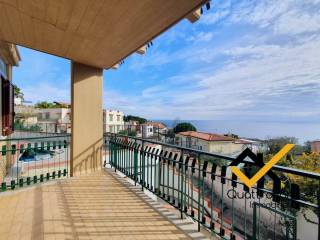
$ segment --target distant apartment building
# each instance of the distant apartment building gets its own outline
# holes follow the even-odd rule
[[[12,82],[12,68],[19,65],[20,57],[17,47],[15,45],[0,41],[0,149],[2,150],[3,147],[10,148],[10,145],[3,140],[13,133],[14,129],[14,88]],[[0,182],[2,182],[9,168],[14,164],[13,159],[10,154],[5,154],[4,157],[2,153],[0,156]],[[3,17],[0,21],[6,21]]]
[[[175,135],[175,143],[181,146],[195,149],[218,154],[230,156],[233,156],[238,154],[250,145],[251,143],[240,139],[236,139],[231,137],[218,134],[206,133],[202,132],[190,131],[185,132],[181,132]]]
[[[105,110],[104,109],[103,114],[104,132],[114,133],[118,133],[120,131],[124,130],[124,119],[123,121],[124,114],[123,112],[116,110]]]
[[[316,141],[312,141],[311,144],[311,151],[314,152],[320,152],[320,140],[314,140]]]
[[[55,108],[37,109],[37,125],[40,126],[42,131],[50,133],[70,133],[71,131],[71,108],[62,107],[60,108]]]

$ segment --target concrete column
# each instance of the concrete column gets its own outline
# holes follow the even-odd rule
[[[72,131],[71,136],[71,148],[70,171],[71,176],[89,173],[101,169],[102,161],[103,127],[103,69],[93,67],[75,62],[71,62],[71,67],[71,102],[72,106],[71,113],[71,127]]]

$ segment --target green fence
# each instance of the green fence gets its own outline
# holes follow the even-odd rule
[[[142,190],[146,189],[152,192],[169,203],[180,211],[181,217],[189,216],[197,222],[199,230],[201,226],[210,230],[213,235],[226,239],[319,239],[319,210],[320,178],[319,174],[278,166],[272,168],[273,173],[279,177],[280,181],[274,181],[269,177],[262,178],[257,185],[250,189],[237,179],[235,175],[230,172],[229,165],[235,158],[224,156],[139,138],[107,134],[104,141],[109,148],[108,162],[115,171],[119,171],[134,180],[135,184],[139,184]],[[305,191],[291,179],[297,179],[298,177],[313,183],[313,191]],[[251,161],[245,161],[241,167],[249,178],[257,167]]]
[[[56,136],[22,138],[9,138],[0,140],[0,177],[1,187],[0,191],[13,190],[17,188],[47,181],[51,179],[66,177],[68,176],[68,171],[70,155],[69,147],[70,141],[70,135],[58,135]]]

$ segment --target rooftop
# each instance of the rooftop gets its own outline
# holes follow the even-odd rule
[[[166,125],[160,122],[156,122],[148,121],[150,122],[146,122],[146,124],[150,125],[154,125],[152,126],[160,129],[162,129],[166,128]]]
[[[226,136],[218,134],[208,133],[193,131],[187,131],[185,132],[181,132],[177,134],[189,137],[192,137],[200,139],[207,141],[234,141],[235,139],[231,137]]]

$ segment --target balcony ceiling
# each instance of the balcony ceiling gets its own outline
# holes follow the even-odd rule
[[[49,0],[45,1],[25,0],[0,0],[1,17],[0,26],[0,39],[23,46],[93,66],[104,68],[109,68],[124,58],[137,50],[184,17],[204,4],[208,0],[104,0]]]

